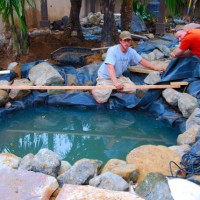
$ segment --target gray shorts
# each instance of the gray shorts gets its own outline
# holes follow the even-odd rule
[[[97,90],[99,89],[96,89],[92,90],[92,92],[93,96],[98,103],[103,103],[107,102],[107,101],[109,98],[112,92],[112,89],[108,89],[102,90],[104,89]],[[114,86],[114,85],[111,79],[99,78],[97,78],[97,86]],[[120,83],[124,85],[125,86],[136,85],[128,78],[123,76],[119,76],[121,77],[117,78],[119,82]],[[136,89],[123,89],[122,92],[129,93],[136,93]]]

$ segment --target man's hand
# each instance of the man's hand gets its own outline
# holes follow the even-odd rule
[[[115,83],[117,84],[114,84],[117,90],[119,91],[123,90],[124,86],[124,85],[120,83]]]
[[[175,58],[176,56],[174,52],[170,52],[170,57]]]
[[[167,69],[164,67],[154,67],[154,70],[161,72],[163,72]]]
[[[162,67],[154,67],[152,63],[148,61],[143,58],[142,59],[139,63],[140,64],[143,66],[152,70],[156,70],[157,71],[162,72],[166,70],[166,68]]]

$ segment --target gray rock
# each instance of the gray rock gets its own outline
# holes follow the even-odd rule
[[[52,66],[47,62],[43,62],[39,64],[38,64],[33,67],[32,68],[29,72],[29,78],[34,84],[35,85],[41,86],[46,85],[62,85],[64,83],[64,79],[62,77],[54,67]]]
[[[61,186],[64,184],[71,184],[78,185],[87,184],[91,178],[92,178],[96,175],[98,170],[102,164],[102,162],[98,160],[86,159],[82,159],[78,161],[72,166],[72,167],[63,174],[57,177],[60,187]]]
[[[89,181],[89,185],[92,186],[104,189],[112,190],[117,191],[127,191],[129,189],[129,185],[121,176],[114,174],[113,173],[108,171],[96,177],[95,177]]]
[[[9,97],[14,100],[22,99],[24,97],[30,94],[31,92],[31,90],[22,90],[12,89],[9,94]],[[32,85],[34,84],[27,79],[15,79],[12,85],[15,86],[34,86]]]
[[[186,130],[187,130],[194,126],[195,125],[199,125],[200,127],[200,108],[195,108],[195,109],[188,119],[187,118],[186,125]]]
[[[64,173],[70,169],[71,168],[71,164],[69,162],[65,161],[61,161],[61,165],[59,171],[58,172],[58,176]]]
[[[0,169],[3,168],[8,168],[17,169],[19,165],[21,158],[14,155],[15,154],[7,153],[1,153],[0,156]]]
[[[175,90],[171,88],[166,88],[168,89],[163,90],[162,95],[166,101],[166,102],[172,106],[178,106],[178,100],[180,97],[181,93],[176,91],[177,90]]]
[[[78,185],[74,185],[66,184],[61,189],[61,190],[56,198],[56,200],[145,200],[137,195],[132,193],[119,191],[114,191],[103,189],[97,188],[90,186],[86,185],[82,186]]]
[[[182,156],[186,153],[191,149],[191,146],[187,144],[182,144],[184,145],[178,145],[169,147],[170,149],[176,152],[181,156]]]
[[[3,200],[46,200],[50,199],[51,194],[58,188],[58,184],[55,178],[41,173],[35,173],[30,171],[22,170],[17,170],[6,168],[8,169],[0,169],[0,174],[1,178],[0,185],[0,198]]]
[[[156,71],[151,72],[144,80],[144,83],[149,84],[151,85],[152,83],[152,85],[158,83],[160,80],[161,82],[160,72]]]
[[[178,135],[177,142],[180,145],[186,144],[191,145],[195,143],[197,133],[200,131],[200,127],[199,125],[195,125],[193,126],[189,129],[188,129],[183,133]]]
[[[158,45],[157,48],[163,53],[165,57],[169,57],[170,51],[170,49],[165,45]]]
[[[10,85],[10,82],[6,80],[0,80],[0,85],[3,86],[1,85],[8,86]],[[4,90],[8,92],[10,91],[8,90]]]
[[[32,154],[28,154],[24,156],[21,160],[20,165],[19,163],[19,168],[17,169],[21,169],[31,171],[33,167],[32,164],[34,157],[34,155]]]
[[[195,109],[199,107],[199,104],[196,98],[191,95],[187,94],[188,93],[183,93],[178,100],[178,107],[184,117],[187,118],[192,114]]]
[[[136,189],[136,193],[142,197],[146,200],[174,200],[171,194],[169,186],[166,178],[163,174],[159,173],[149,173],[143,182],[142,181]]]
[[[40,172],[49,175],[54,176],[56,177],[58,172],[60,168],[61,162],[57,154],[56,155],[53,151],[46,149],[41,149],[34,157],[32,165],[33,166],[32,170],[36,172]]]
[[[153,50],[151,53],[147,54],[141,54],[141,56],[147,60],[152,61],[158,60],[162,58],[164,58],[164,54],[160,51],[157,49]]]

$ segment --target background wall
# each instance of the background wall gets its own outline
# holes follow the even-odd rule
[[[54,21],[62,19],[63,16],[69,16],[70,12],[71,5],[70,0],[47,0],[48,6],[48,17],[51,24]],[[26,7],[27,12],[26,14],[27,24],[28,28],[36,28],[40,27],[41,13],[41,5],[40,1],[36,1],[34,7],[29,7],[27,4]],[[80,14],[80,18],[87,16],[88,14],[91,10],[91,3],[90,5],[91,0],[82,0],[82,5]],[[121,4],[122,0],[118,0],[116,1],[115,12],[119,13],[120,11]],[[95,12],[99,12],[100,10],[100,5],[99,0],[93,0],[95,4]],[[3,24],[0,16],[0,32],[4,31],[3,30]]]

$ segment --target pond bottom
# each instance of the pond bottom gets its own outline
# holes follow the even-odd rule
[[[29,153],[35,154],[42,148],[47,148],[58,154],[62,160],[66,160],[72,164],[76,161],[82,158],[97,159],[107,162],[110,159],[115,158],[125,160],[128,153],[133,149],[139,146],[148,144],[157,145],[163,145],[168,146],[175,145],[177,137],[180,132],[178,128],[172,127],[168,124],[162,121],[156,120],[154,116],[142,110],[125,109],[117,110],[103,110],[83,109],[71,107],[36,107],[17,112],[6,116],[6,118],[1,120],[0,125],[1,129],[0,134],[0,147],[1,152],[9,152],[21,157],[22,157]]]

